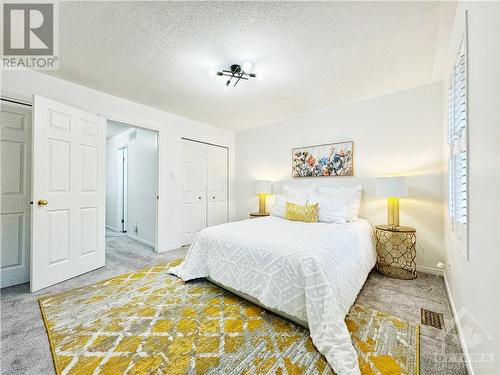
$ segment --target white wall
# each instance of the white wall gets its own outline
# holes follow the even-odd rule
[[[383,224],[387,222],[386,200],[374,199],[374,176],[397,174],[409,175],[409,199],[401,200],[401,224],[414,226],[417,230],[418,242],[417,265],[434,267],[437,262],[444,259],[442,227],[443,205],[442,183],[443,179],[442,130],[442,84],[438,83],[381,97],[312,112],[273,124],[236,133],[236,180],[237,218],[247,218],[249,213],[257,210],[257,198],[253,193],[253,180],[266,179],[274,181],[291,179],[291,148],[340,141],[353,140],[355,144],[354,159],[355,179],[347,177],[331,177],[295,179],[294,183],[309,183],[313,181],[325,185],[362,181],[367,190],[361,214],[375,224]]]
[[[142,129],[136,129],[137,133],[136,139],[132,140],[128,143],[128,209],[127,222],[128,220],[127,234],[154,246],[156,209],[156,133]],[[133,230],[137,224],[137,233]]]
[[[129,130],[124,130],[124,131],[107,140],[106,145],[106,226],[116,231],[121,231],[121,206],[119,202],[122,198],[120,192],[121,188],[120,184],[121,178],[121,168],[122,164],[119,149],[127,146],[128,142]]]
[[[107,140],[107,166],[106,173],[107,177],[106,196],[106,225],[116,231],[121,231],[122,226],[121,222],[122,196],[121,188],[122,168],[122,157],[121,148],[127,147],[127,168],[128,172],[127,193],[127,235],[154,247],[156,230],[156,206],[157,184],[156,178],[157,168],[157,157],[156,132],[144,129],[130,128]],[[133,132],[137,133],[135,139],[129,141],[129,135]]]
[[[179,218],[181,214],[181,163],[177,163],[178,157],[181,153],[181,138],[185,137],[229,147],[229,220],[234,219],[234,133],[191,120],[143,105],[37,72],[31,71],[1,71],[1,92],[4,96],[31,101],[31,96],[35,93],[46,97],[81,109],[93,113],[98,113],[108,119],[133,125],[159,130],[159,217],[158,238],[159,252],[177,248],[181,243],[181,231]]]
[[[462,250],[455,240],[445,208],[444,223],[446,251],[449,264],[446,270],[447,279],[455,309],[459,319],[463,342],[470,361],[470,372],[478,374],[500,374],[500,368],[500,224],[500,45],[500,6],[498,2],[459,3],[451,37],[448,57],[447,70],[450,74],[464,28],[465,9],[468,9],[469,134],[469,260],[465,257]],[[478,361],[478,355],[494,355],[494,363]],[[447,170],[444,177],[445,196],[447,196]],[[446,118],[443,118],[442,130],[446,135]],[[446,153],[446,137],[443,137],[443,147]],[[442,96],[447,97],[446,85]]]

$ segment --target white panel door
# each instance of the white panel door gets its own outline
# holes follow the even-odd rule
[[[31,290],[35,291],[95,269],[105,265],[105,166],[106,128],[105,119],[57,102],[35,95],[33,99],[33,149],[32,188],[33,205],[32,212]]]
[[[192,243],[197,233],[201,230],[206,227],[206,214],[207,210],[206,201],[206,152],[205,145],[192,141],[182,140],[183,176],[182,226],[183,236],[183,246]]]
[[[207,193],[208,197],[207,202],[207,225],[209,226],[227,223],[227,213],[228,207],[227,196],[228,174],[227,176],[228,166],[227,161],[228,157],[226,148],[207,145]]]
[[[31,107],[7,103],[2,101],[0,124],[1,124],[0,140],[1,166],[1,249],[0,257],[1,267],[1,288],[22,283],[29,282],[30,215],[31,211],[30,202],[31,198],[30,191],[31,118]]]

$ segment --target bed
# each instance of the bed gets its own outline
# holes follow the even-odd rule
[[[337,374],[359,374],[357,355],[350,338],[344,319],[355,300],[376,260],[371,225],[363,219],[341,224],[320,222],[309,223],[286,220],[280,217],[269,217],[230,223],[206,228],[199,233],[190,248],[183,263],[168,271],[186,281],[197,278],[208,278],[214,282],[281,315],[309,328],[312,340],[317,348],[326,358]]]

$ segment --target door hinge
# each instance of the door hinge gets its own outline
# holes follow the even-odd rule
[[[159,200],[159,196],[157,194],[156,199]]]
[[[124,223],[124,219],[121,219],[121,223]]]

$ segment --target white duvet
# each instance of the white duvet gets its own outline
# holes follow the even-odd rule
[[[252,296],[265,306],[284,312],[308,323],[311,337],[316,347],[326,358],[336,374],[360,374],[356,355],[344,319],[363,285],[369,272],[377,262],[370,223],[363,219],[345,224],[313,223],[295,222],[272,216],[263,218],[230,223],[206,228],[199,233],[190,248],[183,263],[169,271],[186,281],[202,277],[208,277],[221,284]]]

